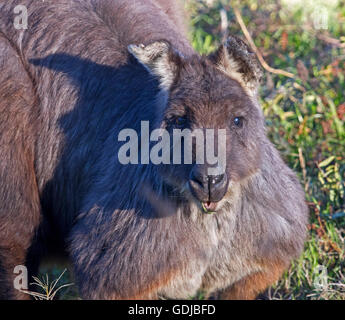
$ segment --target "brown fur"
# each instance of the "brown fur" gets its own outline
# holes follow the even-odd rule
[[[4,289],[8,298],[21,298],[28,297],[14,290],[12,284],[15,276],[13,270],[15,266],[25,264],[27,250],[30,246],[40,219],[40,203],[34,168],[34,150],[33,129],[36,119],[31,116],[31,102],[36,101],[32,91],[30,78],[25,77],[25,71],[17,53],[6,39],[0,35],[0,47],[2,48],[0,58],[0,69],[7,71],[0,76],[0,155],[1,159],[0,174],[0,222],[0,272],[6,275],[7,281],[2,280],[4,276],[0,277],[0,297]]]
[[[220,299],[233,300],[250,300],[254,299],[270,285],[275,283],[281,276],[288,266],[285,264],[278,262],[271,262],[269,261],[264,264],[260,264],[263,271],[259,271],[252,274],[239,280],[226,290],[220,294]]]

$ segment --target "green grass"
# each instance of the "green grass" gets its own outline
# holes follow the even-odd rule
[[[302,255],[284,275],[282,279],[262,296],[267,299],[345,299],[345,262],[344,258],[345,218],[345,203],[344,199],[345,183],[345,130],[344,126],[345,114],[345,49],[331,45],[328,39],[337,39],[345,43],[345,3],[340,0],[337,7],[329,10],[330,18],[327,30],[315,30],[307,12],[300,9],[292,10],[281,5],[276,1],[259,1],[244,0],[239,3],[243,18],[257,46],[268,64],[272,67],[286,70],[296,75],[295,80],[266,72],[262,85],[260,94],[261,104],[266,118],[269,136],[291,168],[296,171],[305,189],[311,217],[308,240]],[[220,9],[225,7],[229,23],[228,32],[244,38],[228,1],[215,0],[211,6],[202,1],[191,0],[186,2],[186,6],[191,16],[191,38],[194,48],[202,54],[208,54],[217,48],[223,36],[220,30]],[[61,270],[54,268],[53,273],[61,274]],[[327,272],[327,278],[322,277],[322,273]],[[327,42],[320,35],[326,36]],[[308,21],[302,21],[306,16]],[[52,272],[47,270],[41,272]]]

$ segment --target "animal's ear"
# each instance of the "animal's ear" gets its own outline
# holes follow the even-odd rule
[[[209,58],[216,66],[231,77],[240,82],[243,87],[249,94],[254,95],[257,93],[258,86],[263,74],[255,53],[251,51],[249,47],[245,42],[238,38],[231,35],[218,49],[215,53],[212,54]]]
[[[147,45],[139,44],[141,45],[129,45],[128,50],[148,71],[159,79],[161,88],[169,90],[178,72],[178,69],[181,62],[182,57],[179,52],[173,49],[170,43],[164,40],[160,40]]]

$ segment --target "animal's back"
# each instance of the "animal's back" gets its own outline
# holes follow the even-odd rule
[[[139,128],[140,119],[133,116],[141,112],[150,121],[154,115],[154,111],[149,102],[156,93],[157,88],[152,79],[136,63],[132,64],[126,47],[132,43],[147,43],[163,38],[172,42],[179,50],[187,55],[193,52],[184,34],[180,33],[175,23],[181,21],[175,3],[167,1],[126,1],[122,0],[96,1],[60,0],[52,2],[15,0],[0,4],[0,30],[19,54],[24,67],[23,71],[32,83],[37,99],[33,111],[42,120],[37,123],[36,159],[35,163],[40,194],[47,195],[43,200],[43,206],[47,212],[54,211],[58,214],[64,214],[70,221],[80,204],[77,198],[72,205],[68,201],[73,193],[85,193],[89,186],[80,184],[81,180],[89,180],[85,177],[99,174],[89,170],[89,153],[93,153],[95,157],[101,157],[102,153],[100,141],[106,140],[115,123],[119,123],[119,130],[128,127]],[[29,21],[28,30],[16,30],[13,23],[15,18],[14,7],[20,4],[28,9]],[[56,190],[52,197],[48,181],[55,185],[58,181],[64,185],[64,190]],[[72,173],[76,170],[80,172],[75,182]],[[116,137],[117,132],[112,132],[112,138]],[[114,154],[118,151],[112,146]]]
[[[34,201],[35,208],[32,212],[34,222],[23,242],[27,247],[41,219],[40,230],[36,234],[39,247],[65,247],[65,240],[76,216],[86,205],[85,198],[92,203],[95,199],[86,196],[105,167],[109,169],[115,165],[109,156],[104,157],[104,153],[117,155],[116,137],[121,129],[129,127],[139,129],[141,113],[146,120],[152,120],[155,114],[151,101],[157,93],[157,83],[128,55],[127,46],[132,43],[147,43],[163,38],[169,40],[186,55],[193,53],[190,45],[182,32],[185,28],[176,4],[172,1],[128,0],[109,1],[75,0],[39,1],[29,0],[10,0],[0,4],[1,69],[0,80],[2,87],[1,113],[2,117],[0,154],[8,154],[8,159],[1,158],[3,163],[12,161],[14,186],[20,183],[21,176],[28,173],[18,171],[18,167],[29,171],[32,176],[29,182],[28,201]],[[2,193],[4,202],[11,206],[11,211],[1,210],[0,215],[9,222],[3,226],[11,232],[11,222],[17,218],[10,212],[15,209],[16,193],[12,195],[13,205],[9,198],[12,190],[7,187]],[[28,29],[16,29],[14,23],[19,13],[14,10],[17,5],[26,6],[28,13]],[[127,181],[138,178],[135,171],[113,170],[118,174],[112,178],[120,181],[125,176]],[[26,146],[17,152],[28,156],[27,163],[16,162],[13,147],[14,142]],[[129,183],[117,191],[118,201],[123,200],[131,187]],[[33,248],[34,256],[31,260],[40,258],[35,254],[42,249]],[[9,176],[11,171],[7,170],[3,175]],[[23,180],[23,187],[28,187]],[[3,184],[8,180],[3,178]]]

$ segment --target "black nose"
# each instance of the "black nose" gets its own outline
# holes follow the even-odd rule
[[[215,202],[220,201],[224,196],[226,192],[228,184],[227,177],[226,173],[218,175],[208,175],[206,168],[194,168],[191,173],[189,183],[190,189],[192,193],[199,201],[204,202],[208,201]]]

